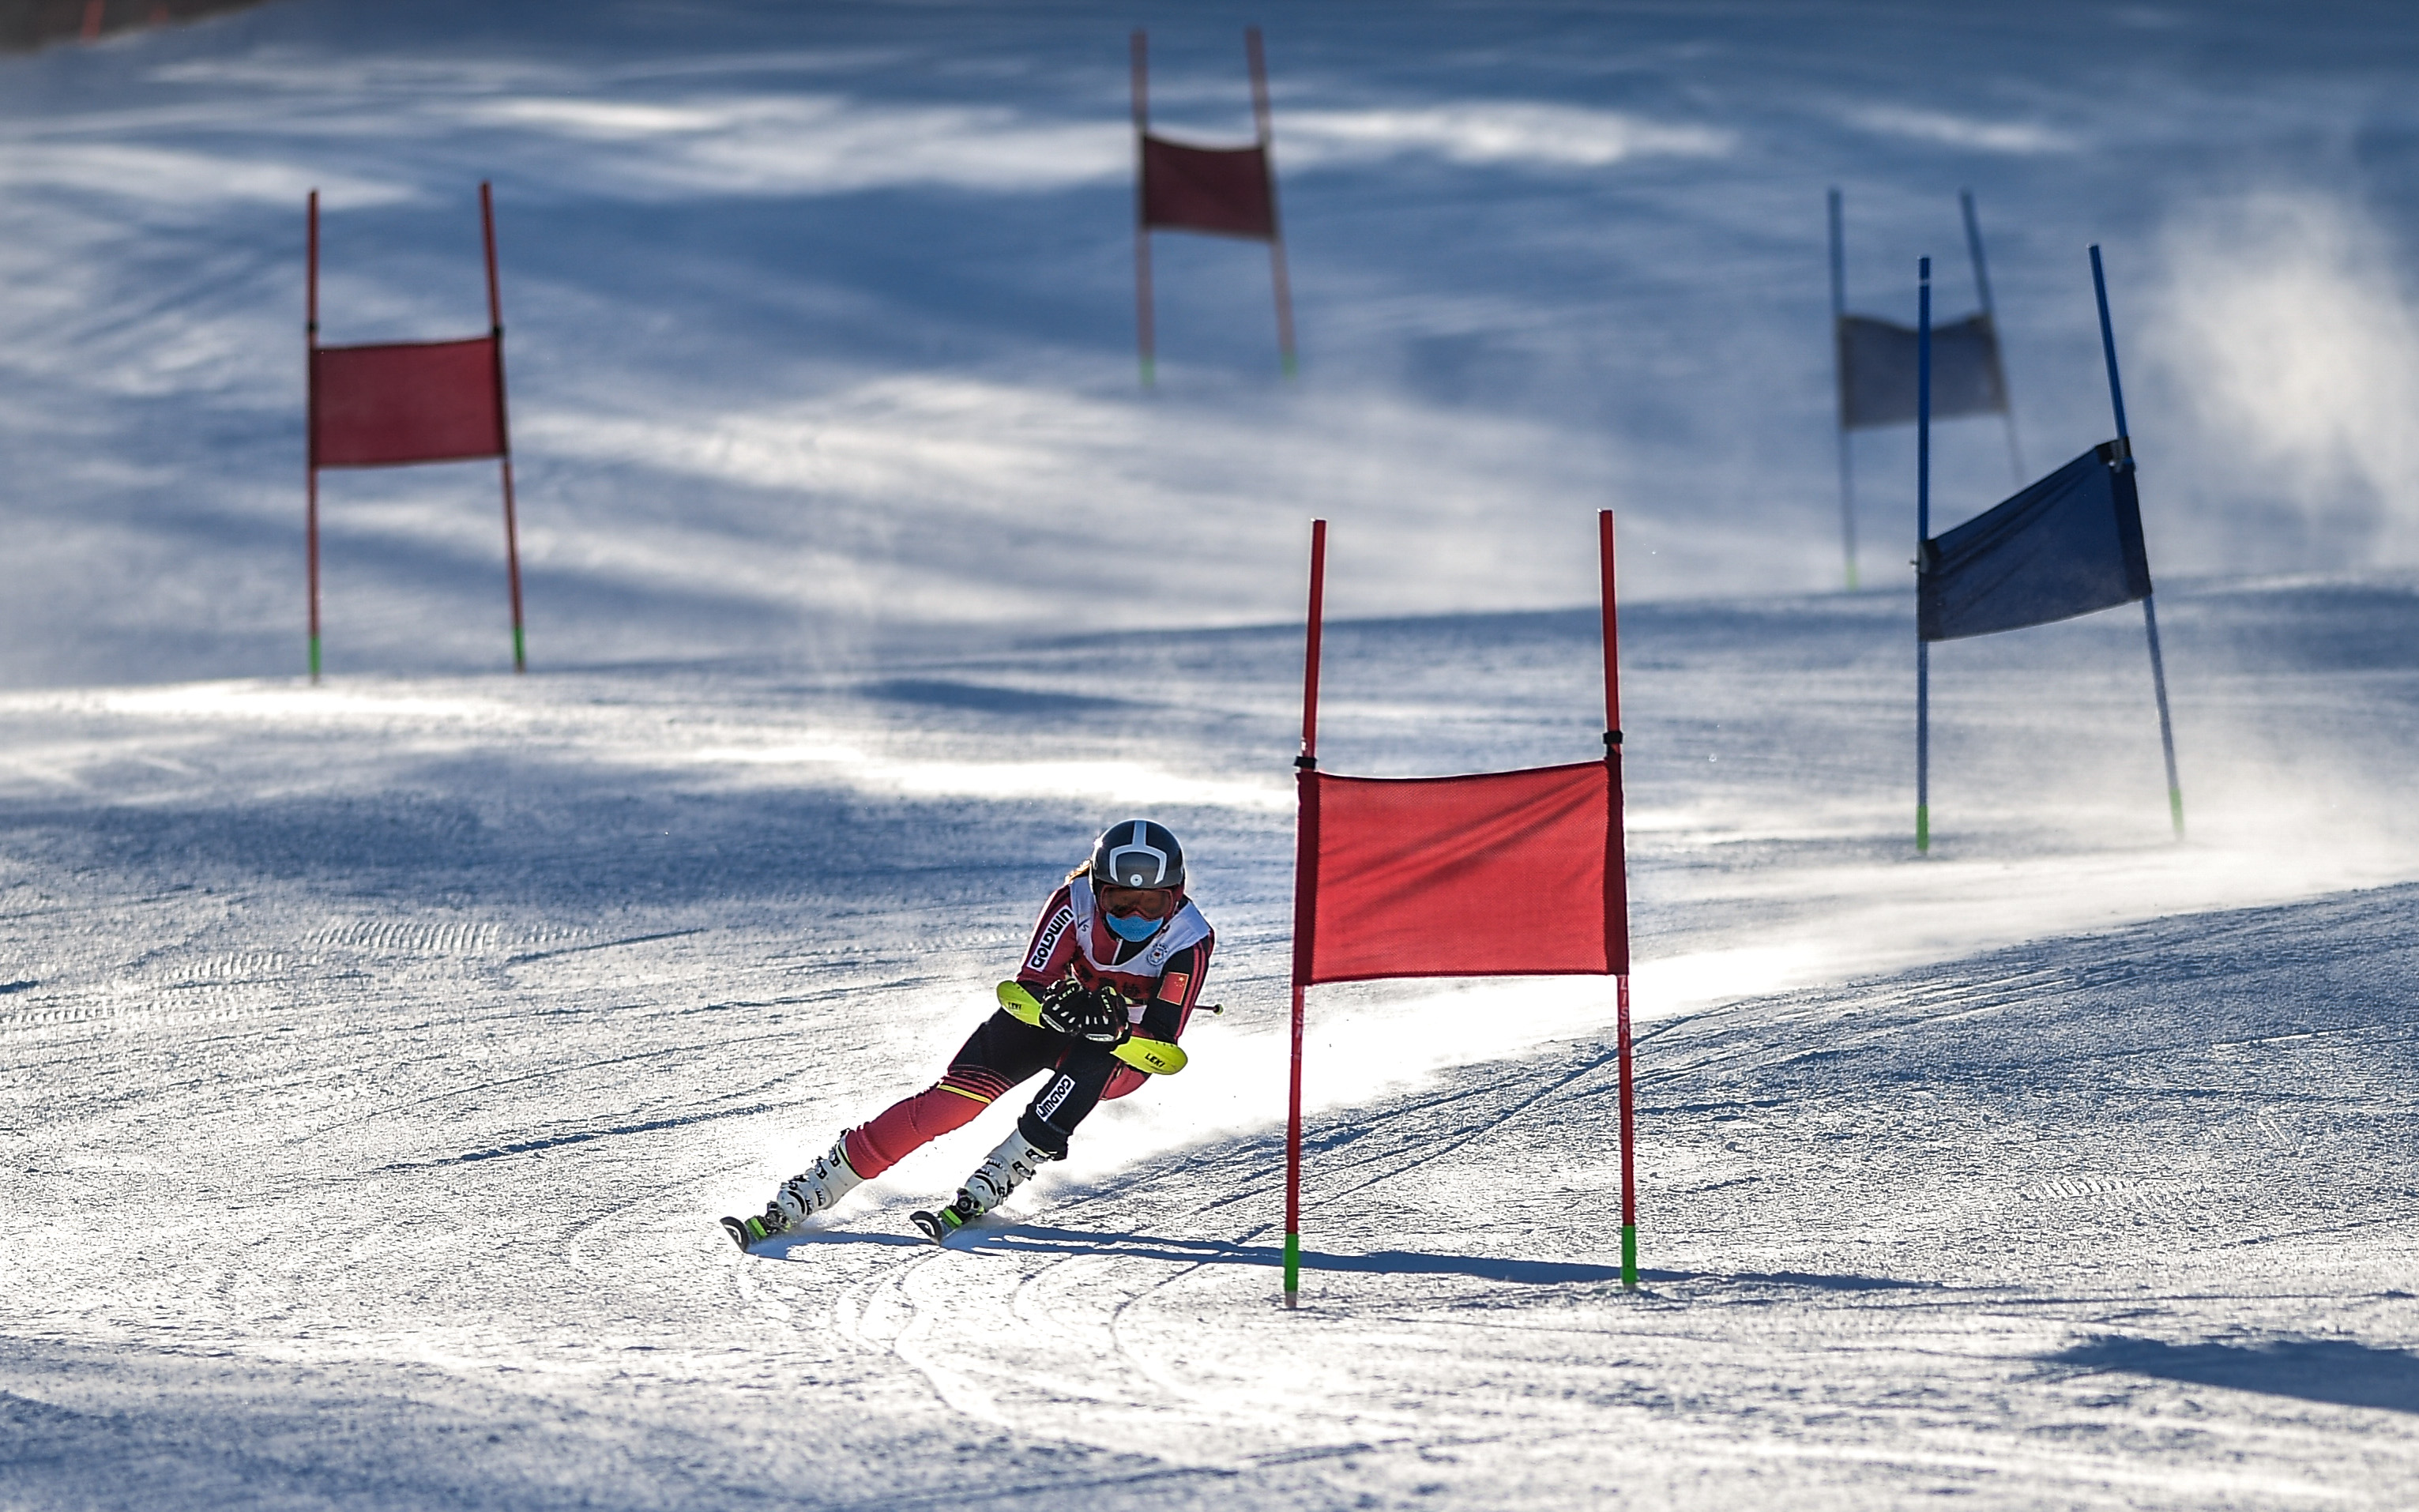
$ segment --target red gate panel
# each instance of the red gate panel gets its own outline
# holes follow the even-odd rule
[[[311,465],[317,468],[372,467],[500,456],[506,451],[495,336],[455,341],[322,347],[312,349]]]
[[[1316,903],[1306,979],[1311,983],[1404,977],[1621,973],[1627,969],[1626,944],[1618,948],[1608,926],[1608,864],[1618,867],[1610,770],[1604,761],[1505,773],[1419,779],[1365,779],[1317,773]]]
[[[1146,134],[1142,139],[1142,223],[1146,228],[1173,228],[1268,239],[1276,235],[1276,221],[1265,147],[1209,148],[1184,146]]]

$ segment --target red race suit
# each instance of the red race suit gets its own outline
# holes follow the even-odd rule
[[[1019,1120],[1034,1145],[1062,1157],[1073,1130],[1100,1101],[1125,1095],[1143,1084],[1148,1075],[1114,1058],[1109,1047],[1027,1024],[1000,1010],[977,1027],[938,1082],[842,1136],[849,1164],[862,1177],[877,1176],[917,1147],[971,1120],[996,1099],[1045,1069],[1054,1071]],[[1071,976],[1088,989],[1113,988],[1126,999],[1134,1035],[1171,1041],[1179,1040],[1199,997],[1214,945],[1214,930],[1188,900],[1148,939],[1127,942],[1108,929],[1086,875],[1079,874],[1060,887],[1044,905],[1016,980],[1037,995]]]

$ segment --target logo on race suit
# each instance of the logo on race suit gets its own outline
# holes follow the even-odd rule
[[[1075,1084],[1071,1076],[1060,1074],[1035,1106],[1036,1114],[1046,1121],[1061,1108],[1073,1089]]]
[[[1046,969],[1059,939],[1075,917],[1071,908],[1062,907],[1051,918],[1038,938],[1032,953],[1028,958],[1027,968],[1035,972]]]
[[[1163,930],[1145,954],[1143,962],[1150,971],[1157,972],[1179,949],[1183,947],[1179,945],[1179,933],[1172,928]],[[1183,946],[1193,943],[1192,938],[1183,938]]]
[[[1158,995],[1162,1000],[1177,1004],[1182,1004],[1190,982],[1189,972],[1170,972],[1165,975],[1161,985]]]

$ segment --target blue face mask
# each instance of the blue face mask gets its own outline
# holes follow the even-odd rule
[[[1109,929],[1119,937],[1130,942],[1138,942],[1148,939],[1160,930],[1165,921],[1139,917],[1123,917],[1113,915],[1103,915]]]

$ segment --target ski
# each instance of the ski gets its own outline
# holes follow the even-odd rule
[[[743,1252],[747,1252],[754,1242],[776,1236],[776,1231],[767,1227],[761,1216],[741,1217],[723,1216],[718,1224]]]
[[[1112,1054],[1124,1064],[1149,1074],[1174,1074],[1184,1069],[1189,1058],[1185,1051],[1173,1042],[1143,1038],[1131,1038],[1114,1047]],[[1016,981],[1009,980],[998,983],[995,995],[1004,1010],[1022,1022],[1038,1026],[1041,1026],[1042,1006],[1027,988]]]
[[[937,1246],[944,1246],[948,1238],[961,1229],[968,1220],[952,1205],[935,1211],[920,1211],[911,1213],[911,1221],[928,1241]]]

